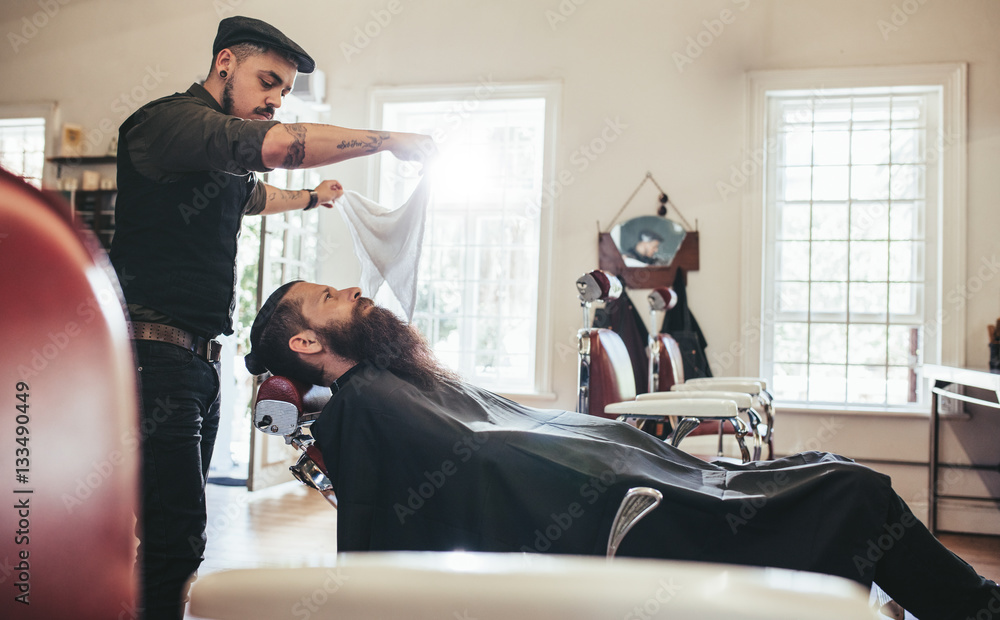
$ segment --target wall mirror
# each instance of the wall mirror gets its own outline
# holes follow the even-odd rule
[[[678,209],[672,205],[671,215],[676,214],[680,222],[667,217],[669,198],[648,171],[646,176],[612,220],[610,228],[602,231],[599,223],[599,268],[619,277],[627,288],[638,289],[668,287],[673,284],[677,269],[681,268],[686,272],[699,270],[699,242],[697,229],[692,229]],[[639,216],[614,224],[646,182],[652,182],[660,192],[658,215]]]
[[[610,233],[623,259],[625,265],[629,267],[643,267],[653,265],[670,265],[677,253],[686,235],[686,231],[682,225],[668,218],[653,216],[640,216],[628,220],[615,226]]]

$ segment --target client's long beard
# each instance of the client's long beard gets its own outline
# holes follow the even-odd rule
[[[326,342],[330,349],[345,358],[382,369],[386,369],[411,380],[423,389],[434,389],[441,381],[458,379],[453,373],[439,364],[430,348],[419,332],[385,308],[373,306],[371,301],[365,298],[356,301],[349,324],[335,323],[313,328]]]

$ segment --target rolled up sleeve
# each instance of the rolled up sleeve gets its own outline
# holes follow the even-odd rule
[[[190,98],[155,104],[140,112],[141,116],[127,134],[130,156],[135,167],[141,174],[155,180],[166,180],[178,174],[200,171],[219,171],[241,176],[249,171],[265,172],[272,170],[264,165],[261,151],[264,137],[268,130],[280,122],[245,120],[222,113]]]

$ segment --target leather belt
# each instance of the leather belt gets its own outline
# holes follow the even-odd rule
[[[133,321],[130,325],[131,338],[135,340],[149,340],[163,342],[176,345],[192,352],[209,362],[216,362],[220,360],[222,344],[216,340],[209,340],[178,328],[164,324]]]

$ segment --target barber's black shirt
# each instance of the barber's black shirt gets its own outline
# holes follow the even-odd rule
[[[237,240],[243,214],[259,214],[265,206],[265,191],[252,172],[268,171],[260,155],[264,136],[277,121],[248,121],[224,113],[216,100],[200,84],[194,84],[184,93],[176,93],[144,105],[122,124],[119,134],[116,231],[110,254],[134,319],[168,323],[207,337],[232,332],[231,317],[235,302]]]

